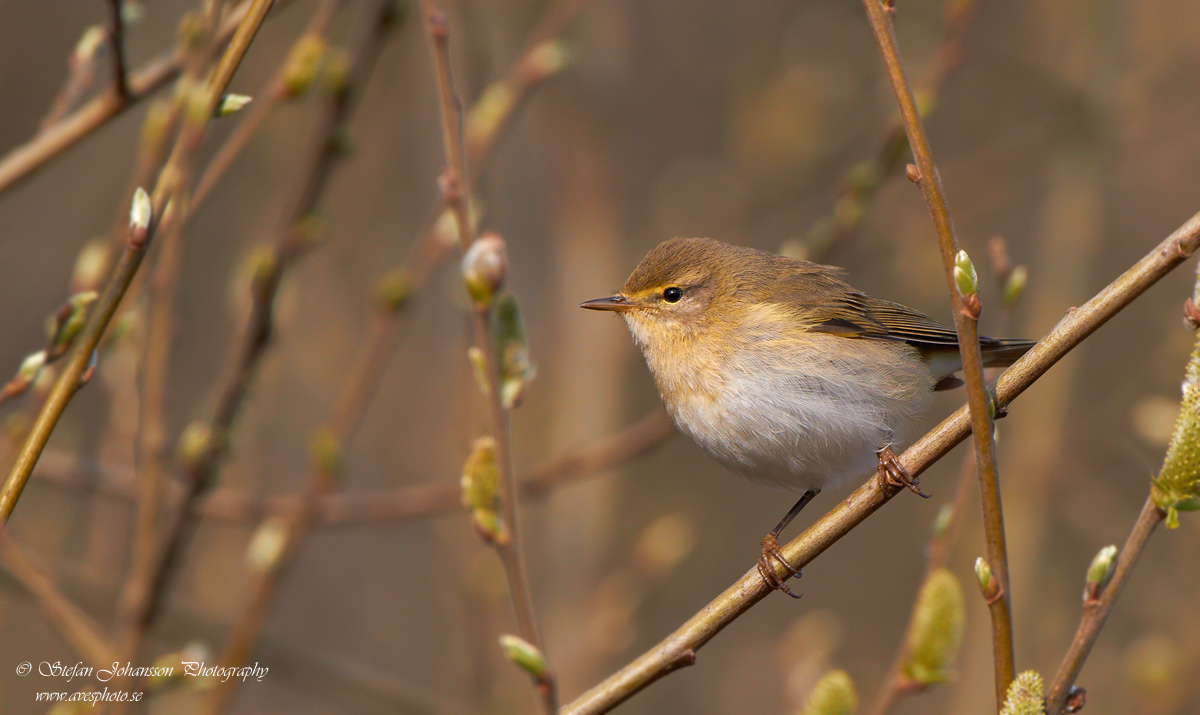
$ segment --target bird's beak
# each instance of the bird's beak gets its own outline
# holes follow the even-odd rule
[[[600,298],[591,300],[581,303],[579,307],[594,310],[623,312],[633,307],[622,294],[617,294],[610,297]]]

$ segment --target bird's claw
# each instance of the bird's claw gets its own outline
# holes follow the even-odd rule
[[[802,576],[801,571],[791,566],[783,555],[776,537],[772,534],[768,534],[762,541],[762,552],[756,568],[763,581],[774,590],[779,590],[795,599],[800,599],[800,595],[792,592],[784,583],[787,579]],[[775,564],[780,564],[789,575],[785,578],[781,578],[775,570]]]
[[[911,476],[901,463],[890,445],[886,445],[877,452],[879,467],[884,473],[886,482],[892,486],[906,488],[923,498],[930,498],[930,495],[921,491],[919,485],[919,479]]]

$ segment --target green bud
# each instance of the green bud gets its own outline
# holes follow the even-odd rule
[[[846,671],[837,669],[828,672],[816,683],[803,708],[802,715],[853,715],[858,705],[857,693],[852,679]]]
[[[141,186],[135,190],[131,203],[130,218],[130,224],[131,233],[136,232],[146,233],[153,218],[153,207],[149,195]]]
[[[519,405],[524,393],[525,386],[532,380],[536,373],[536,369],[530,358],[526,337],[517,302],[511,294],[503,294],[495,303],[491,316],[494,344],[497,354],[500,370],[500,393],[503,406],[507,409],[512,409]]]
[[[1003,299],[1006,304],[1011,306],[1017,302],[1023,293],[1027,283],[1028,277],[1028,270],[1026,266],[1020,265],[1013,269],[1009,275],[1004,287],[1003,295]]]
[[[1152,497],[1158,507],[1167,513],[1166,526],[1172,529],[1178,527],[1178,512],[1200,510],[1200,341],[1199,339],[1188,363],[1182,387],[1183,397],[1179,413],[1160,473],[1153,481]]]
[[[268,244],[261,244],[253,249],[246,261],[244,270],[249,274],[252,286],[256,287],[261,286],[271,280],[278,268],[278,262],[275,248]]]
[[[328,48],[326,41],[318,35],[306,34],[293,45],[285,62],[282,77],[284,87],[288,97],[297,98],[307,92],[317,74]]]
[[[213,116],[219,118],[231,115],[241,110],[251,102],[253,98],[248,95],[229,93],[222,96],[218,102],[214,110]]]
[[[51,349],[55,357],[62,355],[67,350],[84,327],[91,307],[98,298],[98,294],[94,291],[89,290],[74,294],[56,315],[50,317],[47,326],[48,337],[54,339],[54,344]]]
[[[393,271],[384,276],[376,285],[375,294],[378,300],[387,311],[394,313],[402,309],[410,298],[414,288],[413,281],[410,273],[404,267]]]
[[[490,381],[487,368],[486,359],[481,349],[476,346],[473,346],[468,349],[468,358],[472,368],[473,373],[480,391],[485,395],[490,394]]]
[[[489,232],[479,237],[467,250],[462,260],[461,267],[463,278],[469,294],[478,307],[486,307],[503,284],[507,276],[508,264],[504,240],[497,233]]]
[[[472,450],[464,463],[461,480],[463,505],[470,511],[476,529],[485,540],[492,543],[505,543],[508,537],[504,523],[500,517],[501,505],[498,488],[499,478],[499,467],[496,460],[496,444],[493,438],[484,436],[477,439],[472,446]]]
[[[46,363],[46,354],[44,350],[29,354],[23,361],[17,372],[17,378],[28,384],[32,383],[37,377]]]
[[[1116,545],[1110,545],[1101,549],[1096,555],[1089,566],[1086,576],[1086,581],[1089,586],[1095,585],[1098,589],[1103,587],[1107,582],[1111,574],[1118,552]]]
[[[337,437],[331,429],[324,427],[315,432],[310,442],[310,453],[314,463],[321,472],[328,474],[340,474],[342,467],[342,450],[341,445]]]
[[[96,56],[97,52],[107,41],[108,34],[105,28],[99,25],[93,25],[86,29],[74,47],[70,60],[71,64],[76,67],[90,63]]]
[[[501,635],[498,642],[504,653],[505,657],[536,679],[540,679],[546,676],[549,666],[544,656],[539,649],[530,643],[514,635]]]
[[[287,547],[290,536],[290,525],[284,517],[274,516],[264,520],[249,541],[245,554],[245,560],[248,570],[257,575],[267,574],[276,568]]]
[[[978,278],[975,267],[965,250],[960,250],[955,258],[954,279],[959,292],[964,298],[978,293]]]
[[[201,421],[194,421],[183,430],[177,446],[177,454],[180,461],[185,467],[191,468],[205,458],[212,448],[212,435],[211,428],[208,423]]]
[[[1044,688],[1041,676],[1034,671],[1026,671],[1017,676],[1009,687],[1001,715],[1044,715]]]
[[[958,580],[948,569],[942,568],[929,573],[919,593],[907,639],[905,659],[901,671],[908,680],[919,686],[924,687],[947,680],[961,641],[965,611],[963,596]]]
[[[982,557],[977,557],[974,567],[974,569],[980,589],[986,594],[992,584],[993,578],[990,566],[986,560]]]

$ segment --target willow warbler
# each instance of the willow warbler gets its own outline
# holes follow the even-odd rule
[[[805,493],[763,542],[758,568],[765,582],[790,594],[771,564],[774,559],[792,576],[799,575],[781,556],[777,539],[782,530],[822,488],[884,468],[890,480],[920,492],[900,467],[891,446],[906,443],[935,391],[963,384],[953,374],[961,368],[956,331],[908,307],[864,294],[844,283],[842,270],[703,238],[676,238],[660,244],[642,260],[616,295],[584,302],[582,308],[619,312],[641,349],[673,421],[709,455],[756,481]],[[1010,365],[1034,344],[1028,341],[980,338],[985,367]]]

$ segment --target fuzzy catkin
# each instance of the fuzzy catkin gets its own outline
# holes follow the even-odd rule
[[[1043,681],[1040,675],[1034,671],[1026,671],[1017,676],[1008,689],[1006,700],[1001,715],[1044,715],[1044,688]]]

